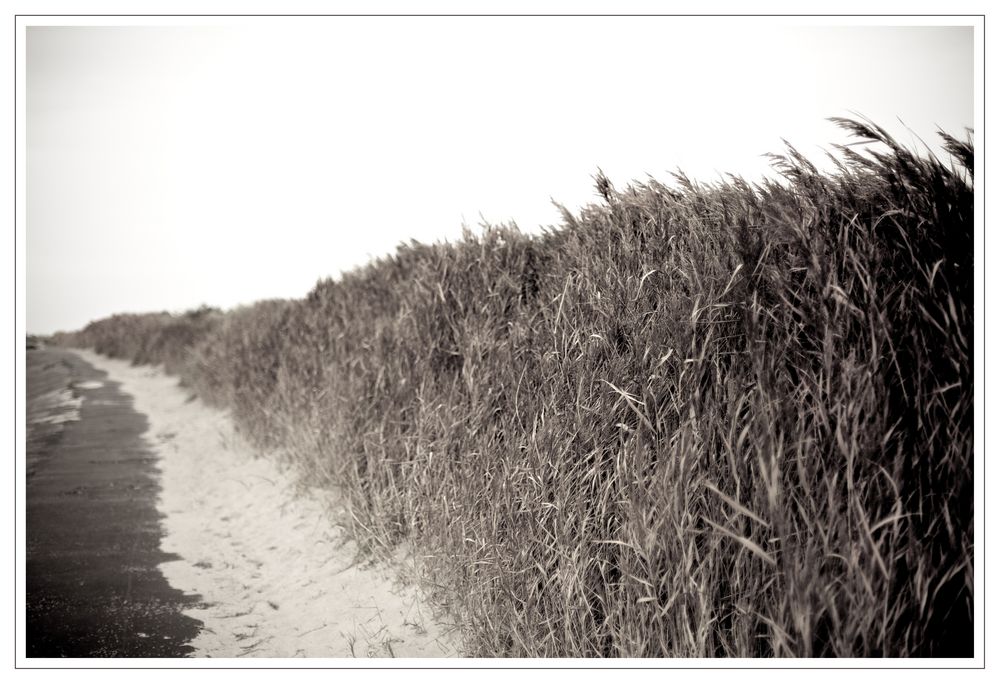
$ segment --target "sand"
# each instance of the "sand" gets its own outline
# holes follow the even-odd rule
[[[181,557],[159,565],[171,587],[201,597],[201,602],[184,613],[204,623],[204,627],[191,643],[196,657],[443,657],[459,655],[459,631],[435,618],[416,588],[395,582],[393,568],[360,562],[354,545],[331,515],[332,494],[304,489],[290,470],[280,468],[274,458],[261,457],[236,434],[226,413],[203,404],[160,370],[110,359],[83,350],[79,355],[121,385],[121,390],[134,398],[135,409],[146,416],[150,425],[145,437],[159,459],[161,492],[156,507],[163,516],[161,550]]]

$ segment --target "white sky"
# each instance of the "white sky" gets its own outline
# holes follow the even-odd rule
[[[781,152],[783,137],[818,162],[821,144],[845,139],[825,118],[857,111],[917,145],[896,117],[932,146],[938,126],[960,138],[973,123],[973,33],[971,28],[873,27],[780,28],[763,19],[741,21],[682,18],[419,18],[262,19],[228,27],[28,28],[27,46],[27,330],[36,334],[80,327],[90,320],[123,311],[182,310],[205,303],[226,308],[263,298],[304,296],[317,279],[364,263],[411,238],[429,242],[458,236],[464,223],[515,221],[525,231],[560,223],[550,197],[574,210],[595,199],[592,177],[600,166],[618,187],[651,174],[664,182],[677,166],[700,181],[731,171],[755,179],[766,170],[765,152]]]

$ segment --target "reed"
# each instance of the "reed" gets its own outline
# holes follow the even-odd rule
[[[869,122],[836,120],[871,146],[837,149],[835,172],[825,174],[792,148],[773,158],[781,179],[699,184],[682,175],[616,190],[603,175],[596,180],[602,202],[564,216],[564,225],[533,238],[510,226],[491,226],[451,244],[412,244],[336,280],[321,280],[303,300],[264,303],[223,315],[111,317],[63,339],[114,356],[157,362],[170,359],[193,389],[230,408],[240,428],[263,446],[282,448],[314,485],[340,487],[349,500],[356,537],[373,552],[390,552],[403,542],[419,550],[422,572],[465,624],[469,655],[559,657],[972,656],[973,574],[973,146],[944,135],[953,163],[916,155]]]

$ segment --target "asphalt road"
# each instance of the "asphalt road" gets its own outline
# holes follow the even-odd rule
[[[27,405],[28,411],[26,513],[26,640],[28,657],[180,657],[192,652],[187,644],[201,629],[201,622],[182,615],[182,609],[201,600],[169,587],[157,565],[174,557],[159,550],[161,516],[154,505],[159,491],[155,458],[142,438],[148,421],[132,408],[132,401],[106,376],[69,351],[54,348],[27,351]]]

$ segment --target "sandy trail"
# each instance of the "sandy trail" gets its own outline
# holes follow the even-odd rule
[[[324,508],[322,495],[301,491],[292,473],[282,471],[270,458],[260,458],[237,436],[227,415],[202,403],[177,386],[177,380],[151,367],[134,367],[84,350],[75,352],[121,385],[121,390],[135,398],[135,409],[146,416],[151,427],[145,437],[159,457],[161,494],[156,506],[163,516],[162,552],[177,554],[182,559],[161,564],[160,569],[172,587],[199,596],[202,602],[184,613],[204,623],[204,628],[192,642],[195,657],[442,657],[458,655],[458,631],[435,620],[416,589],[395,584],[388,568],[357,565],[355,548]]]

